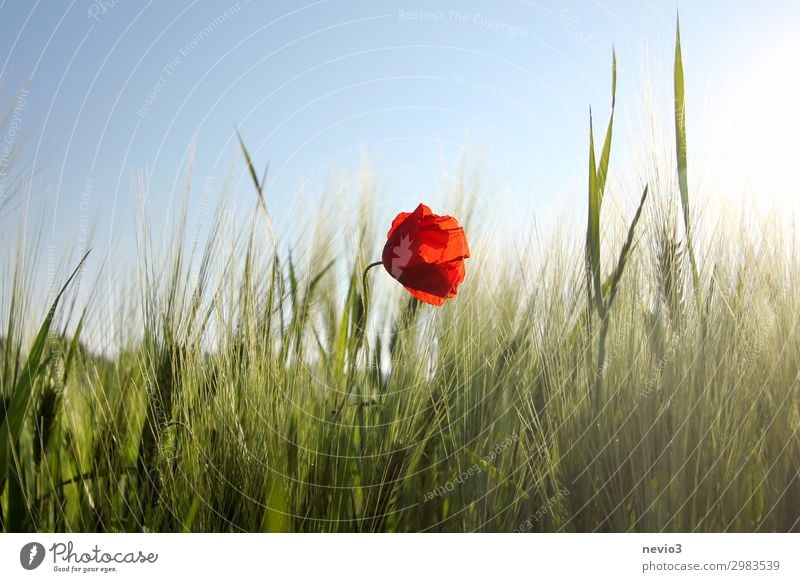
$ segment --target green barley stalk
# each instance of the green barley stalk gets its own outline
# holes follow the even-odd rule
[[[590,109],[589,181],[588,194],[589,205],[586,243],[587,283],[591,306],[593,304],[600,320],[600,329],[598,339],[598,351],[593,393],[593,408],[595,417],[599,414],[603,401],[603,373],[606,355],[606,345],[609,323],[609,315],[633,241],[634,230],[639,219],[649,189],[645,187],[637,210],[628,230],[628,235],[608,285],[601,284],[601,237],[600,216],[608,173],[616,98],[617,69],[615,52],[612,51],[612,90],[611,111],[599,164],[596,166],[592,117]]]
[[[680,194],[687,244],[692,272],[693,286],[699,315],[703,317],[703,303],[698,271],[692,238],[691,219],[689,203],[686,125],[685,87],[680,35],[680,26],[679,17],[676,17],[676,34],[674,68],[674,108],[676,143],[677,168]]]

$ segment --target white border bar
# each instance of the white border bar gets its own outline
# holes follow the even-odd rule
[[[317,580],[321,582],[368,580],[376,582],[446,580],[666,580],[800,580],[800,534],[394,534],[372,535],[345,534],[0,534],[0,570],[3,580],[99,580],[186,579],[190,576],[205,580]],[[46,554],[38,567],[29,571],[21,566],[21,551],[35,541],[45,548]],[[123,563],[132,558],[146,563]],[[83,568],[98,568],[84,573]],[[101,572],[104,567],[115,571]]]

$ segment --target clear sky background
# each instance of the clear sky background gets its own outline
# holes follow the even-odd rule
[[[758,196],[791,206],[798,194],[796,180],[800,59],[800,2],[752,0],[575,2],[478,1],[183,1],[79,0],[56,2],[1,0],[0,11],[0,97],[15,126],[14,135],[3,135],[17,161],[12,172],[34,173],[31,186],[0,210],[0,226],[18,225],[19,208],[47,208],[46,243],[69,249],[87,219],[95,226],[94,247],[131,250],[136,202],[134,175],[146,170],[148,203],[155,217],[167,224],[181,194],[190,144],[197,145],[191,213],[198,215],[205,181],[210,185],[210,207],[233,167],[237,199],[248,206],[255,201],[234,137],[238,125],[260,167],[269,160],[268,203],[280,231],[290,233],[299,220],[313,213],[331,170],[355,176],[364,151],[379,185],[377,214],[386,218],[428,199],[437,211],[447,211],[440,192],[463,151],[470,165],[483,165],[482,206],[495,212],[496,226],[545,215],[558,205],[584,213],[589,104],[593,106],[601,134],[608,117],[612,44],[618,53],[618,128],[611,168],[622,168],[645,146],[635,132],[647,115],[641,95],[648,78],[656,96],[653,114],[663,122],[671,146],[672,71],[676,11],[680,11],[687,89],[687,109],[692,180],[706,179],[723,198],[747,184],[769,185]]]

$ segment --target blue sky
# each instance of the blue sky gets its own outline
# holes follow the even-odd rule
[[[697,151],[709,103],[726,103],[730,91],[740,91],[764,60],[799,30],[800,3],[743,1],[651,2],[406,1],[134,2],[127,0],[76,0],[70,3],[0,2],[0,94],[8,111],[25,91],[17,117],[26,139],[11,139],[35,173],[29,193],[32,206],[44,203],[49,213],[48,242],[69,246],[87,216],[96,227],[95,246],[109,248],[110,235],[123,250],[130,244],[136,198],[131,184],[134,173],[147,170],[149,203],[154,215],[168,221],[182,190],[188,147],[196,143],[192,210],[195,214],[206,178],[217,193],[232,166],[245,178],[233,131],[238,125],[260,166],[270,161],[269,206],[284,233],[314,206],[331,168],[355,174],[364,150],[378,176],[380,215],[388,217],[423,200],[437,200],[445,169],[453,169],[463,147],[468,146],[467,160],[484,163],[484,202],[516,215],[549,209],[559,196],[578,209],[584,205],[583,181],[590,103],[602,129],[608,116],[611,49],[615,45],[619,64],[618,105],[621,116],[636,116],[645,69],[651,72],[668,113],[676,11],[680,9],[687,79],[690,151]],[[734,139],[734,130],[720,117],[716,126],[722,144]],[[255,202],[249,182],[237,185],[237,197],[244,205]],[[614,153],[624,159],[626,136],[621,131]],[[0,221],[15,220],[16,214],[5,209]]]

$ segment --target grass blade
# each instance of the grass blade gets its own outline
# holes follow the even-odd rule
[[[688,186],[688,172],[686,126],[685,95],[685,86],[681,47],[679,17],[676,21],[676,35],[674,73],[675,113],[676,149],[678,177],[681,202],[687,241],[687,245],[692,271],[693,284],[698,305],[702,313],[702,300],[700,296],[699,275],[694,252],[690,222],[690,216]]]
[[[603,310],[603,302],[600,283],[600,228],[599,224],[600,214],[600,197],[598,188],[593,137],[592,117],[590,109],[590,139],[589,162],[589,203],[586,252],[589,279],[598,313],[602,316]]]
[[[608,124],[603,147],[597,171],[597,186],[599,201],[599,205],[602,206],[602,204],[608,171],[614,117],[617,70],[615,51],[612,51],[612,91],[611,112]]]
[[[30,400],[33,387],[42,370],[40,365],[51,327],[59,301],[78,272],[91,251],[86,253],[59,292],[53,302],[38,332],[24,367],[19,376],[13,391],[6,415],[0,428],[0,478],[4,480],[8,473],[11,449],[16,444]]]
[[[73,335],[65,361],[62,379],[62,386],[65,386],[69,375],[70,370],[79,346],[79,343],[85,318],[85,310],[76,326],[76,329]]]
[[[610,309],[618,290],[618,286],[622,276],[632,245],[635,228],[640,218],[644,204],[646,200],[648,192],[648,186],[646,185],[643,191],[639,205],[629,228],[626,240],[621,250],[617,264],[611,279],[610,287],[607,306]]]
[[[266,166],[263,179],[259,180],[253,164],[252,159],[240,133],[236,128],[236,134],[248,168],[249,173],[256,189],[258,195],[259,205],[263,212],[274,245],[277,246],[276,238],[266,205],[263,188],[264,183],[268,171],[269,165]]]

